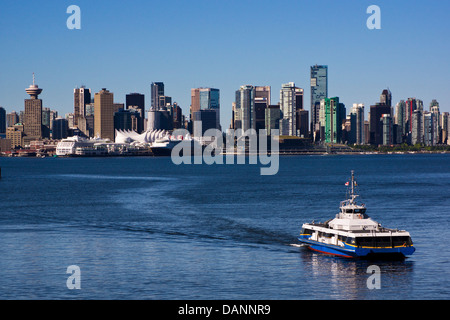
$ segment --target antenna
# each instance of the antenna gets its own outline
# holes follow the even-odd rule
[[[33,71],[33,87],[35,84],[35,74]]]

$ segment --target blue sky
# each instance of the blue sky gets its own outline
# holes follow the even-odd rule
[[[278,1],[256,0],[170,0],[160,1],[138,0],[122,1],[84,0],[19,1],[3,0],[0,12],[0,103],[8,112],[24,110],[25,89],[32,83],[32,71],[36,73],[37,84],[44,90],[41,96],[45,106],[57,110],[63,115],[73,111],[73,88],[84,85],[96,92],[105,87],[115,93],[115,102],[125,102],[125,94],[132,92],[144,93],[149,107],[151,82],[163,81],[167,94],[182,106],[184,114],[189,114],[190,89],[196,87],[213,87],[221,89],[221,115],[223,128],[229,127],[234,91],[244,84],[272,86],[272,104],[278,103],[281,84],[292,81],[305,90],[305,104],[309,110],[309,67],[315,64],[329,65],[329,96],[339,96],[349,109],[353,103],[364,103],[367,107],[377,102],[383,89],[389,87],[392,91],[394,103],[409,97],[421,98],[427,108],[432,99],[438,99],[442,111],[450,111],[449,77],[450,73],[450,42],[447,37],[450,30],[450,2],[439,0],[424,1],[408,0],[315,0]],[[81,30],[70,30],[66,28],[67,7],[74,4],[81,8]],[[366,28],[367,7],[374,4],[381,8],[381,30],[370,30]]]

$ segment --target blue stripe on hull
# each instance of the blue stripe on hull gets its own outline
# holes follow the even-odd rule
[[[366,248],[352,247],[347,245],[344,247],[333,245],[321,243],[311,240],[305,238],[299,237],[298,240],[303,243],[309,245],[310,249],[327,254],[351,258],[364,257],[375,255],[394,255],[407,256],[411,255],[415,252],[415,248],[411,246],[409,247],[387,248]]]

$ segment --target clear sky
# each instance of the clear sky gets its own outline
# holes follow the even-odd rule
[[[189,111],[191,87],[212,87],[220,89],[222,126],[228,128],[231,117],[231,104],[234,100],[234,92],[243,84],[272,86],[272,104],[277,104],[282,83],[293,82],[305,89],[305,105],[309,111],[310,95],[309,67],[315,64],[329,65],[329,96],[338,96],[348,109],[355,103],[364,103],[367,107],[377,102],[383,89],[389,87],[392,92],[394,103],[412,96],[423,100],[426,109],[433,98],[439,100],[442,111],[450,111],[449,77],[450,73],[450,1],[442,0],[419,1],[415,0],[289,0],[285,1],[263,0],[149,0],[114,1],[110,0],[53,0],[31,1],[2,0],[0,10],[0,103],[8,112],[24,110],[25,88],[32,83],[32,73],[36,72],[36,83],[45,90],[40,96],[45,106],[57,110],[62,115],[73,111],[73,88],[84,85],[96,92],[105,87],[114,93],[115,102],[125,102],[125,95],[133,91],[146,94],[146,108],[150,105],[150,82],[164,82],[166,94],[179,103],[186,115]],[[81,9],[81,30],[69,30],[66,25],[68,5],[77,4]],[[369,30],[366,26],[368,6],[375,4],[381,8],[381,30]]]

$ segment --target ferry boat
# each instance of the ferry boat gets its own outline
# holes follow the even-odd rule
[[[311,250],[327,254],[349,258],[382,258],[403,259],[413,254],[415,249],[409,232],[402,230],[385,228],[380,224],[369,217],[366,212],[366,206],[363,204],[358,204],[356,200],[359,196],[354,192],[357,185],[354,175],[354,170],[351,173],[351,182],[345,183],[349,188],[349,196],[347,200],[341,202],[339,212],[334,219],[329,220],[324,223],[307,223],[303,224],[301,233],[298,239],[301,243],[309,247]]]

